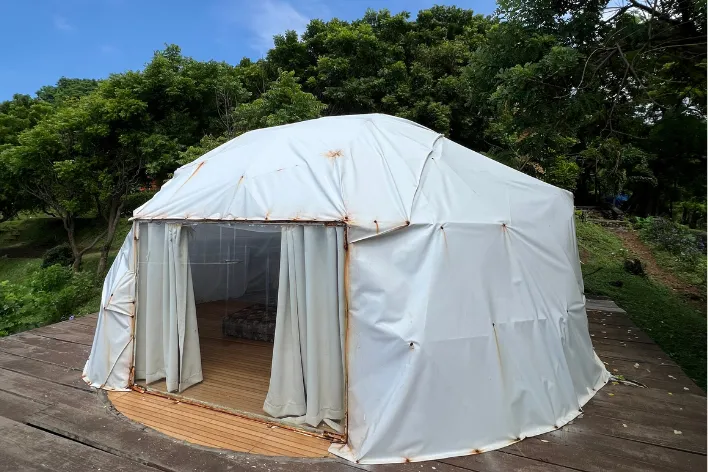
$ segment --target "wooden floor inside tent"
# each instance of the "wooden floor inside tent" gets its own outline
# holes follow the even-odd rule
[[[198,305],[197,310],[203,378],[202,382],[185,390],[181,396],[227,409],[260,415],[264,415],[263,406],[267,394],[270,377],[273,343],[240,339],[224,336],[221,329],[222,316],[250,305],[246,302],[230,301],[227,307],[224,302],[214,302]],[[150,389],[162,392],[167,392],[164,380],[147,385]],[[145,386],[144,381],[137,381],[138,385]]]
[[[126,416],[175,437],[199,444],[225,448],[242,452],[256,452],[261,454],[302,457],[327,457],[330,441],[309,436],[285,428],[275,427],[258,421],[181,402],[180,398],[212,405],[222,409],[264,416],[263,405],[268,391],[272,358],[273,343],[235,338],[222,335],[222,319],[224,315],[248,307],[251,303],[231,300],[227,303],[221,301],[196,305],[200,341],[203,381],[182,391],[178,397],[168,398],[135,392],[109,394],[109,398],[120,412]],[[147,385],[140,380],[137,384],[161,393],[167,393],[164,380]],[[323,429],[332,432],[330,428],[324,425]]]

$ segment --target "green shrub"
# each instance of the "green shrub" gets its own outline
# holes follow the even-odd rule
[[[70,266],[73,262],[73,253],[68,243],[64,243],[47,250],[43,255],[41,268],[45,268],[57,264],[64,266]]]
[[[77,308],[93,297],[98,290],[92,276],[88,273],[75,273],[69,268],[56,264],[34,272],[24,285],[14,284],[7,281],[0,282],[0,336],[34,328],[42,325],[67,319],[76,312]]]
[[[674,218],[679,222],[692,228],[705,228],[706,222],[706,212],[707,210],[705,202],[689,201],[685,201],[677,204],[674,213]]]
[[[675,255],[690,258],[695,257],[705,252],[705,246],[702,240],[696,237],[696,234],[686,227],[664,218],[658,217],[638,218],[637,226],[643,239],[652,244]]]

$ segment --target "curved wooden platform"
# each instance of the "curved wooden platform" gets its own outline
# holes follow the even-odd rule
[[[108,397],[118,411],[132,420],[146,425],[172,437],[201,445],[260,455],[317,458],[328,457],[329,441],[234,415],[162,397],[155,394],[132,392],[109,392]]]

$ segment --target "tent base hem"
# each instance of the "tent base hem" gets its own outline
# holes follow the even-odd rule
[[[582,408],[610,381],[610,374],[605,368],[602,374],[587,396],[580,400],[580,409],[572,412],[558,420],[558,426],[539,427],[525,433],[514,439],[503,441],[499,441],[483,447],[459,450],[435,454],[407,457],[374,458],[370,459],[364,458],[357,459],[353,451],[348,444],[332,443],[329,449],[331,454],[353,463],[369,465],[414,462],[419,462],[472,455],[493,451],[509,446],[522,440],[551,432],[561,428],[574,420],[583,413]]]

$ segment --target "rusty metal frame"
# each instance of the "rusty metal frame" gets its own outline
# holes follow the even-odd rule
[[[133,315],[131,321],[131,332],[130,341],[133,345],[128,386],[131,390],[146,394],[150,394],[210,409],[216,411],[283,428],[306,435],[325,439],[340,443],[348,443],[348,430],[349,408],[348,402],[349,332],[349,254],[348,225],[346,221],[326,220],[253,220],[235,219],[231,220],[209,219],[192,220],[186,219],[151,219],[131,218],[133,225],[133,261],[135,269],[135,298],[133,304]],[[135,339],[136,322],[139,299],[139,253],[140,223],[154,223],[211,224],[236,224],[259,225],[298,226],[306,225],[327,226],[340,226],[344,228],[344,256],[345,260],[343,269],[344,287],[345,325],[343,329],[345,334],[343,358],[344,378],[344,397],[345,413],[343,422],[344,430],[342,434],[291,424],[278,419],[239,410],[230,409],[177,394],[160,391],[134,383],[136,346]]]
[[[136,351],[135,334],[137,312],[139,293],[138,289],[139,285],[139,259],[138,255],[139,247],[139,240],[140,236],[139,231],[140,226],[139,221],[133,221],[133,261],[135,272],[135,278],[134,297],[132,309],[130,341],[132,344],[132,349],[128,385],[130,388],[134,383],[134,377],[135,371],[134,367]]]

